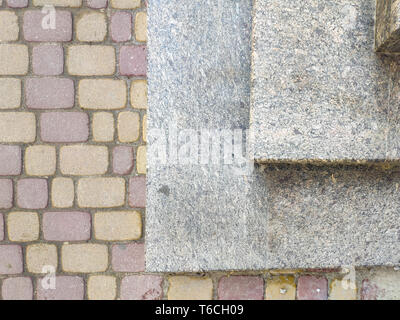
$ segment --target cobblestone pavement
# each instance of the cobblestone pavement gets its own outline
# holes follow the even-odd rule
[[[146,178],[146,120],[147,98],[146,65],[146,1],[132,0],[57,0],[0,0],[0,289],[0,298],[5,299],[326,299],[400,298],[400,274],[392,269],[378,269],[344,273],[339,270],[299,270],[229,273],[218,272],[203,274],[149,274],[145,272],[144,242]]]

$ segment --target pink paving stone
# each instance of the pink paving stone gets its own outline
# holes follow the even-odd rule
[[[219,281],[218,290],[218,296],[220,300],[263,300],[264,283],[262,278],[254,276],[233,276],[229,277],[224,277]]]
[[[56,278],[55,289],[44,289],[48,286],[43,286],[42,283],[43,279],[38,279],[37,286],[37,299],[40,300],[83,300],[84,296],[84,282],[81,277],[73,276],[58,276]]]
[[[106,8],[108,3],[108,1],[106,0],[87,0],[87,6],[91,8],[97,9],[102,8]]]
[[[7,3],[8,7],[15,8],[23,8],[28,6],[28,0],[7,0]]]
[[[21,172],[22,163],[21,160],[21,148],[18,146],[16,146],[0,145],[0,175],[19,175]]]
[[[121,272],[140,272],[145,270],[145,265],[144,244],[134,243],[129,244],[120,244],[112,246],[112,267],[114,271]]]
[[[118,146],[113,149],[113,172],[117,174],[123,175],[130,174],[133,168],[134,163],[133,154],[133,149],[132,147],[124,146]]]
[[[47,142],[84,142],[88,140],[89,134],[89,118],[87,114],[83,112],[51,112],[47,113],[43,113],[40,118],[41,136],[42,141]]]
[[[22,251],[21,246],[17,245],[0,245],[0,274],[18,274],[23,272]]]
[[[17,182],[17,204],[20,208],[29,209],[43,209],[47,207],[48,201],[48,184],[46,179],[38,179],[35,178],[31,179],[22,179]]]
[[[0,241],[4,240],[4,222],[3,215],[4,214],[0,213]]]
[[[13,204],[13,183],[11,179],[0,179],[0,209],[7,209],[12,208]]]
[[[163,278],[159,276],[151,275],[134,275],[124,277],[121,282],[121,292],[120,296],[121,300],[158,300],[162,298],[162,288]]]
[[[33,289],[32,280],[28,277],[17,277],[15,278],[8,278],[3,281],[2,288],[2,296],[3,300],[33,300]]]
[[[367,279],[366,279],[362,281],[361,296],[361,300],[377,300],[379,289],[377,285],[372,283]]]
[[[25,40],[29,41],[44,42],[55,42],[72,41],[72,17],[71,12],[65,11],[56,10],[55,21],[55,29],[50,24],[46,24],[46,29],[42,27],[42,20],[49,13],[42,13],[41,10],[34,10],[25,12],[23,22],[23,31]]]
[[[74,84],[72,79],[60,78],[31,78],[26,80],[25,87],[27,107],[33,109],[53,109],[72,108],[74,105]]]
[[[147,70],[147,51],[146,46],[123,46],[120,50],[119,58],[120,74],[127,76],[146,76]]]
[[[144,176],[136,176],[138,177],[134,177],[130,178],[129,183],[129,204],[131,207],[140,208],[145,208],[146,206],[146,177]]]
[[[51,45],[47,44],[45,45],[40,45],[33,48],[32,61],[33,72],[38,75],[59,75],[63,73],[63,67],[64,55],[62,46],[58,45]]]
[[[43,229],[44,239],[51,241],[82,241],[89,240],[91,235],[91,215],[86,212],[46,212],[43,216]]]
[[[131,14],[127,12],[123,12],[119,11],[112,15],[111,22],[111,37],[114,42],[120,42],[127,41],[131,39],[132,21],[132,16]]]
[[[326,300],[328,296],[328,283],[325,277],[306,276],[302,276],[298,279],[297,294],[298,300]]]

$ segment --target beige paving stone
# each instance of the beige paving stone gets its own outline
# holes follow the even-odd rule
[[[355,283],[345,279],[344,280],[340,279],[335,279],[331,282],[330,287],[329,300],[356,300],[357,298],[357,289]]]
[[[292,276],[277,276],[266,280],[266,285],[265,300],[295,300],[296,296],[296,289],[295,278]]]
[[[141,3],[140,4],[140,0],[111,0],[111,5],[113,8],[122,9],[134,9],[140,7]]]
[[[34,142],[36,137],[36,122],[34,113],[18,112],[2,112],[0,115],[0,142],[14,142],[18,142],[25,143]]]
[[[21,83],[20,79],[8,78],[0,78],[0,109],[12,109],[19,108],[21,103]]]
[[[39,6],[52,5],[62,7],[80,7],[82,4],[82,0],[33,0],[33,5],[35,6]]]
[[[55,245],[51,244],[33,244],[27,246],[26,253],[26,257],[27,271],[33,273],[44,273],[48,272],[48,266],[53,267],[56,271],[57,265],[57,249]]]
[[[146,174],[147,166],[147,162],[146,147],[144,146],[140,146],[137,150],[137,159],[136,157],[137,172],[140,174]]]
[[[116,283],[116,278],[112,276],[97,275],[95,276],[90,276],[88,282],[88,296],[89,300],[114,300],[116,297],[117,286]]]
[[[133,80],[131,86],[131,90],[130,94],[131,104],[133,108],[140,109],[147,109],[148,102],[147,95],[147,81],[145,80]]]
[[[147,115],[144,115],[143,118],[142,129],[143,127],[142,131],[143,129],[143,141],[146,142],[147,142]]]
[[[52,183],[51,192],[52,205],[57,208],[68,208],[73,206],[74,198],[74,184],[72,179],[59,177],[54,179],[53,179]]]
[[[12,241],[23,242],[34,241],[39,238],[39,220],[38,216],[36,212],[9,212],[7,219],[7,227],[9,239]]]
[[[106,173],[108,166],[108,148],[104,146],[76,145],[72,146],[65,146],[61,148],[60,153],[60,168],[62,173],[66,175],[100,175]]]
[[[19,32],[18,19],[16,14],[12,11],[0,11],[0,42],[5,41],[14,41],[18,39]]]
[[[136,211],[117,211],[113,212],[97,212],[94,217],[94,222],[95,238],[99,240],[116,241],[120,241],[137,240],[141,238],[142,232],[142,225],[141,214]]]
[[[53,175],[56,170],[56,148],[52,146],[38,145],[27,147],[25,154],[25,168],[26,174],[36,176],[40,176]]]
[[[93,137],[94,141],[99,142],[109,142],[113,141],[114,137],[114,117],[112,113],[104,112],[98,112],[94,113],[92,123],[92,129]]]
[[[213,283],[210,278],[206,278],[183,276],[174,276],[169,278],[168,300],[211,300],[213,292]]]
[[[68,73],[72,75],[85,76],[113,75],[115,71],[115,50],[113,46],[95,45],[73,45],[68,48],[67,60],[66,64],[67,64]]]
[[[107,26],[105,14],[93,11],[95,12],[85,12],[77,19],[76,26],[76,33],[78,41],[87,42],[101,42],[105,39],[107,32]]]
[[[80,106],[84,109],[99,109],[110,110],[121,109],[126,106],[126,84],[124,80],[102,79],[84,79],[79,82],[79,100]]]
[[[28,70],[29,60],[28,52],[28,48],[26,45],[18,44],[0,44],[0,75],[23,75],[27,74]]]
[[[135,21],[135,32],[136,40],[140,42],[146,42],[147,40],[147,16],[146,12],[139,12],[136,14]]]
[[[65,272],[91,273],[94,272],[103,272],[107,270],[108,264],[108,249],[106,245],[96,244],[64,244],[61,249],[62,267]]]
[[[124,205],[125,201],[125,180],[122,178],[112,178],[95,177],[91,178],[83,178],[79,180],[77,189],[78,203],[79,206],[85,208],[107,208],[118,207]]]
[[[130,142],[134,142],[138,140],[140,135],[140,117],[139,113],[135,112],[121,112],[118,116],[118,137],[119,141],[126,143]]]

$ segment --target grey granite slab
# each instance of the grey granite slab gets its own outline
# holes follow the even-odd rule
[[[202,161],[195,146],[199,144],[201,129],[211,129],[210,137],[216,139],[215,145],[226,156],[232,151],[225,152],[226,143],[233,139],[229,135],[217,139],[218,129],[248,129],[250,112],[251,0],[215,0],[211,1],[151,0],[149,4],[148,80],[149,84],[147,204],[146,215],[146,270],[152,272],[192,272],[212,270],[258,270],[278,268],[304,268],[335,267],[343,265],[395,265],[400,262],[398,237],[400,205],[399,195],[400,175],[395,171],[359,167],[276,166],[256,165],[252,171],[251,163],[238,163]],[[185,152],[175,154],[174,145],[186,146]],[[244,149],[243,156],[250,156],[245,142],[236,144]],[[391,97],[394,101],[400,90],[394,86]],[[176,135],[183,132],[183,140],[179,142]],[[394,130],[389,133],[395,138],[398,133]],[[390,81],[397,81],[394,75]]]
[[[356,162],[379,161],[398,161],[400,157],[397,136],[391,133],[400,129],[398,118],[393,119],[392,115],[398,108],[399,102],[391,99],[393,71],[390,58],[374,53],[375,15],[375,0],[354,1],[350,0],[325,1],[315,0],[256,0],[254,22],[252,84],[251,128],[254,132],[253,146],[255,159],[260,162],[277,161],[331,161]]]
[[[375,45],[377,52],[388,54],[400,54],[400,0],[377,0],[376,11]]]

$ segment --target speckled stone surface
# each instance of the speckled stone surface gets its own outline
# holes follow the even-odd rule
[[[173,129],[197,129],[248,128],[250,109],[250,68],[251,0],[185,1],[172,0],[168,1],[152,0],[149,4],[149,61],[148,78],[149,84],[147,201],[146,220],[146,271],[169,272],[193,272],[211,270],[261,270],[265,269],[338,267],[344,265],[395,265],[400,263],[399,226],[400,201],[399,195],[400,176],[398,172],[356,167],[274,166],[256,165],[254,171],[241,175],[233,168],[214,165],[180,164],[173,158],[166,162],[160,161],[160,138],[157,129],[169,131],[168,138],[173,136]],[[361,75],[366,70],[352,67],[346,71]],[[374,84],[355,81],[360,90]],[[378,111],[371,110],[371,121],[380,122],[375,117]],[[393,87],[392,100],[400,91],[397,87]],[[282,67],[282,80],[288,76]],[[398,131],[390,131],[394,138]],[[342,96],[343,102],[351,98]],[[324,5],[320,4],[315,7],[322,9]]]
[[[375,36],[376,38],[375,43],[376,51],[387,54],[400,54],[400,0],[377,0],[376,9],[376,21]]]
[[[254,131],[254,139],[252,144],[256,161],[265,162],[277,160],[297,161],[301,160],[316,161],[320,160],[335,161],[372,161],[399,160],[400,154],[396,132],[400,129],[398,117],[391,117],[398,112],[399,102],[391,99],[394,72],[389,58],[376,54],[374,48],[375,0],[354,1],[350,0],[326,1],[312,0],[308,1],[296,0],[255,0],[253,51],[251,127]]]

